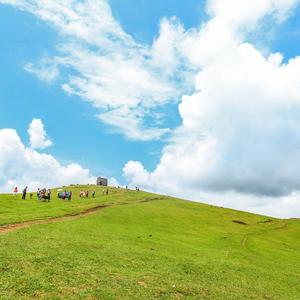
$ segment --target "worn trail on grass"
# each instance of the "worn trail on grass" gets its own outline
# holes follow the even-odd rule
[[[97,213],[100,210],[110,207],[115,207],[125,205],[137,204],[149,202],[157,200],[163,200],[163,198],[158,197],[156,198],[152,198],[144,199],[140,201],[130,202],[123,202],[112,204],[102,204],[77,213],[69,214],[59,217],[53,217],[45,219],[33,220],[23,222],[19,223],[9,224],[0,226],[0,234],[2,234],[14,231],[19,229],[26,228],[36,225],[55,223],[59,222],[75,220],[84,217]]]
[[[244,248],[246,248],[249,238],[252,236],[262,235],[268,232],[276,230],[280,230],[285,229],[288,227],[288,223],[286,222],[284,222],[284,223],[278,226],[275,222],[275,226],[277,227],[271,228],[269,228],[245,234],[242,239],[241,242],[241,246]],[[259,222],[260,224],[272,222],[270,221],[266,221],[262,222]]]

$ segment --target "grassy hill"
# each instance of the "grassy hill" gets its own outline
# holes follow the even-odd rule
[[[283,220],[200,204],[148,193],[110,188],[109,195],[102,195],[100,188],[92,186],[72,187],[74,198],[70,203],[56,199],[54,190],[51,203],[37,202],[36,197],[31,200],[22,201],[20,195],[17,200],[11,195],[0,195],[0,299],[281,299],[300,299],[300,221],[295,219]],[[80,199],[78,195],[81,189],[97,190],[96,198]],[[13,223],[20,223],[15,227],[9,227]],[[89,209],[89,214],[81,213]]]

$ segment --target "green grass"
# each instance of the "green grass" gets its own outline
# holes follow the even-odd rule
[[[120,189],[110,189],[110,196],[103,196],[98,188],[97,198],[88,200],[75,197],[71,203],[54,199],[51,203],[39,203],[35,200],[17,200],[7,195],[0,196],[0,224],[16,223],[28,220],[56,217],[76,213],[100,204],[108,204],[112,205],[93,214],[76,220],[34,226],[7,233],[0,234],[0,299],[281,299],[300,299],[300,220],[282,220],[165,197],[151,194]],[[74,194],[77,195],[81,187],[74,187]],[[154,198],[156,201],[144,202],[139,201]],[[245,222],[246,226],[232,221]]]

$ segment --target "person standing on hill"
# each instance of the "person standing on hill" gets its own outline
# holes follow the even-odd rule
[[[15,187],[13,191],[15,198],[17,195],[18,191],[18,187]]]
[[[39,202],[41,199],[41,194],[40,189],[39,187],[37,191],[37,196]]]
[[[26,198],[27,191],[28,187],[27,186],[23,189],[22,196],[22,200],[25,200]]]
[[[95,191],[92,192],[92,197],[95,198]]]

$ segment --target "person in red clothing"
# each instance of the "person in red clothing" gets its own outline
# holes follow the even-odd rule
[[[18,191],[18,187],[15,187],[13,191],[15,198],[17,195]]]

